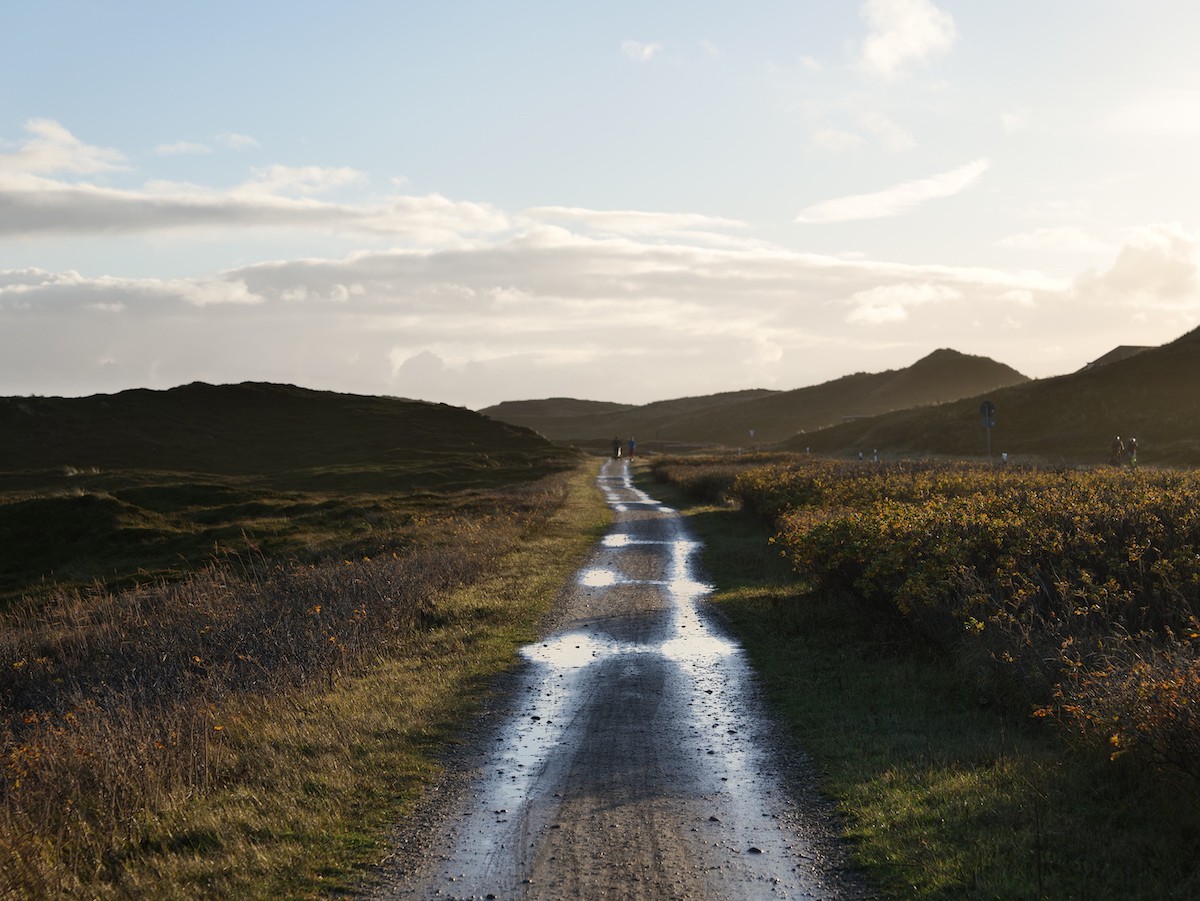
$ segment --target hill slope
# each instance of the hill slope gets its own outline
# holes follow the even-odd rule
[[[341,471],[410,464],[416,461],[478,461],[482,466],[527,459],[529,455],[557,458],[563,453],[529,430],[497,422],[465,409],[397,398],[349,395],[262,383],[217,386],[195,383],[165,391],[139,389],[81,398],[0,398],[0,472],[57,468],[167,471],[281,478],[326,475]]]
[[[557,441],[583,441],[633,435],[644,441],[657,440],[696,443],[715,443],[733,446],[773,443],[796,434],[853,418],[925,404],[932,404],[984,393],[998,387],[1026,382],[1027,378],[1016,370],[987,358],[940,349],[904,369],[873,373],[859,373],[814,386],[787,391],[753,390],[659,402],[609,411],[587,406],[596,402],[525,402],[499,405],[480,411],[501,420],[525,425]],[[565,413],[568,403],[582,404]]]
[[[998,410],[992,440],[994,450],[1073,462],[1101,462],[1107,459],[1113,435],[1139,438],[1142,462],[1200,465],[1200,328],[1161,347],[1147,349],[1134,356],[1067,375],[994,390],[988,394]],[[808,446],[820,453],[853,453],[878,447],[882,453],[901,455],[982,455],[986,449],[986,434],[980,424],[978,397],[933,408],[900,411],[857,422],[842,424],[785,443],[794,450]]]
[[[207,562],[214,555],[251,546],[264,554],[305,558],[360,553],[414,525],[414,517],[470,506],[490,491],[502,491],[575,464],[577,456],[528,430],[497,422],[462,408],[392,398],[345,395],[271,384],[209,385],[196,383],[167,391],[136,390],[82,398],[0,398],[0,603],[23,594],[53,593],[55,585],[88,586],[98,579],[117,586],[178,575]]]

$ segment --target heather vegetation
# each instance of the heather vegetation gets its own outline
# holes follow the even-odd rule
[[[715,475],[724,474],[727,495],[770,520],[776,532],[773,541],[798,574],[816,588],[867,606],[874,614],[962,666],[989,699],[1052,720],[1117,754],[1137,754],[1149,765],[1200,778],[1200,475],[1192,472],[1098,468],[1076,472],[936,462],[865,463],[800,458],[732,471],[726,466],[691,466],[690,481],[716,491]]]
[[[1161,897],[1190,891],[1184,870],[1160,861],[1191,858],[1200,824],[1177,799],[1195,794],[1200,776],[1200,626],[1200,476],[1193,472],[1102,467],[1076,471],[943,462],[864,462],[778,454],[658,460],[654,472],[709,504],[708,518],[749,515],[767,530],[756,540],[790,570],[789,589],[775,585],[762,597],[733,597],[729,608],[782,710],[796,709],[797,727],[842,804],[860,855],[882,882],[917,897]],[[732,527],[725,524],[704,536],[719,550]]]

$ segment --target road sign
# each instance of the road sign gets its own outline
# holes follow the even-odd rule
[[[980,406],[981,423],[984,428],[990,429],[995,427],[995,415],[996,409],[994,403],[989,400],[985,400]]]

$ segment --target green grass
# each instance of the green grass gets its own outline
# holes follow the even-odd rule
[[[778,556],[762,523],[731,508],[691,502],[656,482],[650,490],[677,506],[705,546],[702,561],[717,589],[712,599],[746,647],[769,701],[816,768],[823,791],[835,801],[856,860],[889,897],[931,899],[992,898],[1162,899],[1200,896],[1200,811],[1195,784],[1170,784],[1124,763],[1077,752],[1028,719],[1005,719],[972,695],[957,674],[845,600],[812,595]]]

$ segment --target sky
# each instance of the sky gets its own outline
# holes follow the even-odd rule
[[[748,388],[795,389],[857,372],[902,368],[941,347],[994,358],[1036,378],[1072,372],[1120,344],[1163,344],[1200,325],[1200,55],[1200,4],[1190,0],[885,0],[510,2],[39,0],[0,8],[0,395],[82,395],[203,382],[271,381],[359,394],[403,396],[478,408],[501,401],[563,396],[634,403]]]

